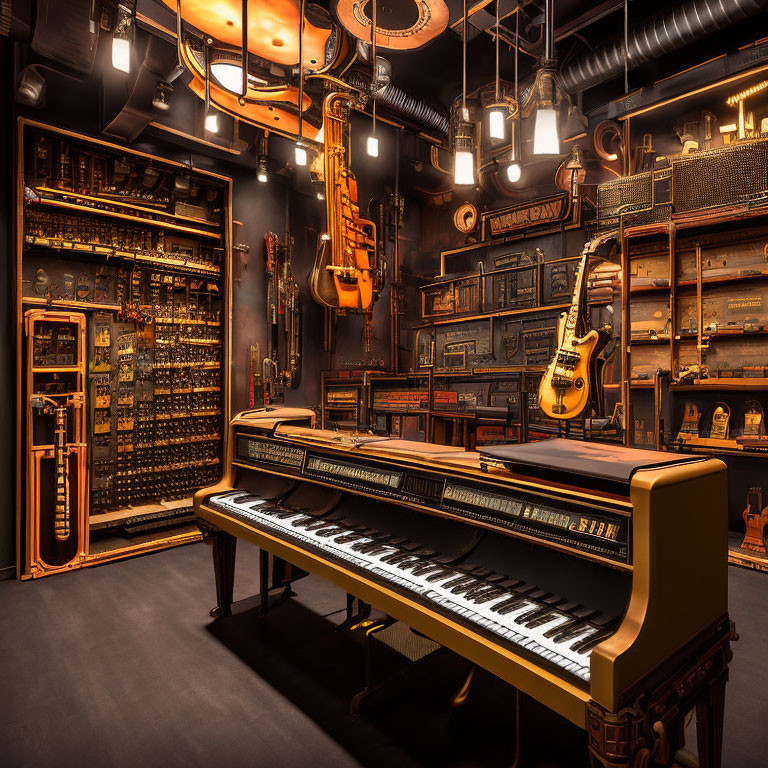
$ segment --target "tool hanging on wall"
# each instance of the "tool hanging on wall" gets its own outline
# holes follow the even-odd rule
[[[295,388],[299,384],[301,356],[301,311],[299,286],[292,273],[293,237],[286,233],[285,243],[281,245],[278,236],[272,232],[265,232],[265,267],[267,278],[267,347],[262,369],[265,404],[282,395],[285,388]]]
[[[383,283],[382,261],[377,247],[376,223],[360,216],[357,182],[349,167],[348,155],[349,115],[350,104],[358,98],[350,92],[336,92],[328,95],[324,101],[323,118],[325,145],[323,171],[325,186],[327,230],[321,237],[316,260],[310,279],[310,288],[314,299],[337,315],[353,312],[362,313],[364,318],[363,340],[365,352],[371,352],[373,303],[380,293]],[[326,333],[325,348],[330,349],[331,341]]]
[[[264,394],[262,371],[260,348],[259,344],[252,344],[249,349],[248,358],[248,408],[253,409],[257,401],[263,402]]]

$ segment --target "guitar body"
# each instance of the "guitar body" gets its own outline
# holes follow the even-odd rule
[[[589,314],[585,301],[587,272],[589,259],[596,246],[604,244],[604,238],[585,244],[577,274],[570,310],[560,315],[557,328],[557,350],[541,381],[539,391],[539,405],[549,418],[564,420],[579,417],[591,405],[600,415],[602,408],[601,366],[597,358],[609,339],[604,331],[588,330]]]
[[[332,263],[331,243],[329,239],[320,239],[318,245],[315,263],[310,275],[309,285],[312,298],[318,303],[326,307],[335,308],[339,306],[338,296],[333,276],[325,267]]]
[[[560,343],[555,357],[548,367],[540,383],[539,396],[540,407],[548,417],[556,419],[570,419],[581,415],[592,400],[594,361],[599,349],[601,337],[597,330],[591,330],[583,337]],[[564,351],[570,360],[579,357],[572,367],[565,367],[560,361]],[[562,339],[567,316],[563,314],[559,320],[558,329],[558,338]]]

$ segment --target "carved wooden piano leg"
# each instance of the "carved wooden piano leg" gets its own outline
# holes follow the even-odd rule
[[[230,616],[233,597],[234,578],[237,538],[222,531],[218,531],[209,535],[206,540],[213,545],[213,557],[218,605],[209,612],[214,619]]]
[[[697,722],[697,739],[699,758],[699,768],[720,768],[722,756],[723,724],[724,716],[725,690],[728,670],[724,670],[709,684],[696,704]]]

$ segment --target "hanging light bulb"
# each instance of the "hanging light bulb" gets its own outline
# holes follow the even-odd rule
[[[205,117],[205,128],[206,132],[211,133],[218,133],[219,128],[218,117],[218,112],[210,107]]]
[[[491,139],[503,140],[505,137],[505,127],[506,119],[505,110],[501,107],[494,107],[489,112],[489,135]]]
[[[457,185],[475,185],[475,173],[473,144],[470,125],[466,123],[462,123],[457,132],[454,149],[454,183]]]
[[[377,0],[372,0],[371,37],[371,60],[372,66],[371,89],[372,113],[372,126],[371,135],[367,136],[366,149],[368,156],[373,157],[378,157],[379,151],[379,144],[376,135],[376,96],[379,88],[378,75],[378,70],[376,56],[376,35],[377,13]]]
[[[489,106],[489,135],[491,139],[502,140],[505,138],[506,109],[501,99],[499,63],[499,6],[500,0],[496,0],[495,50],[495,60],[496,64],[495,77],[495,102]]]
[[[511,150],[509,156],[509,163],[506,169],[507,178],[510,183],[516,183],[520,181],[522,174],[522,166],[520,162],[519,129],[518,117],[511,122]]]
[[[534,132],[533,155],[554,155],[560,153],[560,147],[558,131],[558,114],[556,107],[555,68],[557,63],[554,58],[553,19],[553,0],[545,0],[545,50],[541,68],[537,74],[535,84],[538,93]]]
[[[217,62],[210,65],[211,74],[220,85],[230,92],[237,94],[242,94],[242,82],[243,78],[241,66],[226,62]]]
[[[454,184],[459,185],[474,185],[475,181],[474,154],[473,149],[472,126],[469,122],[469,112],[466,102],[466,63],[467,41],[467,0],[463,1],[462,37],[462,88],[461,119],[457,126],[454,147]]]
[[[512,183],[516,183],[520,180],[522,173],[522,168],[519,162],[513,160],[507,167],[506,171],[508,180]]]
[[[265,183],[268,181],[267,166],[267,159],[263,155],[259,157],[257,168],[257,181],[261,183]]]
[[[117,18],[113,32],[111,61],[114,68],[125,73],[130,73],[131,40],[132,16],[131,8],[119,3],[117,13]]]
[[[560,148],[557,123],[558,117],[558,113],[555,109],[546,107],[539,107],[536,112],[534,134],[533,154],[538,155],[556,155],[560,153]]]
[[[205,42],[204,49],[205,87],[204,99],[205,105],[205,114],[204,127],[206,132],[211,133],[218,133],[219,128],[218,117],[218,112],[210,106],[210,62],[209,47],[213,42],[212,38],[207,38]]]
[[[299,23],[299,81],[298,104],[298,135],[294,150],[295,160],[296,166],[307,166],[307,152],[302,140],[303,114],[303,96],[304,88],[303,65],[303,40],[304,22],[305,0],[301,0],[300,6]]]

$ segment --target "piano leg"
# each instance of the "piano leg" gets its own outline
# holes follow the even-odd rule
[[[270,566],[270,553],[263,549],[259,549],[260,580],[260,615],[264,616],[267,612],[269,608]]]
[[[715,679],[710,682],[696,704],[697,726],[697,740],[699,759],[699,768],[720,768],[721,764],[725,693],[725,689],[728,675],[727,670],[723,670]]]
[[[216,531],[206,536],[205,540],[212,544],[212,548],[218,606],[211,609],[210,614],[212,618],[217,619],[230,616],[233,597],[234,578],[237,538],[222,531]]]

